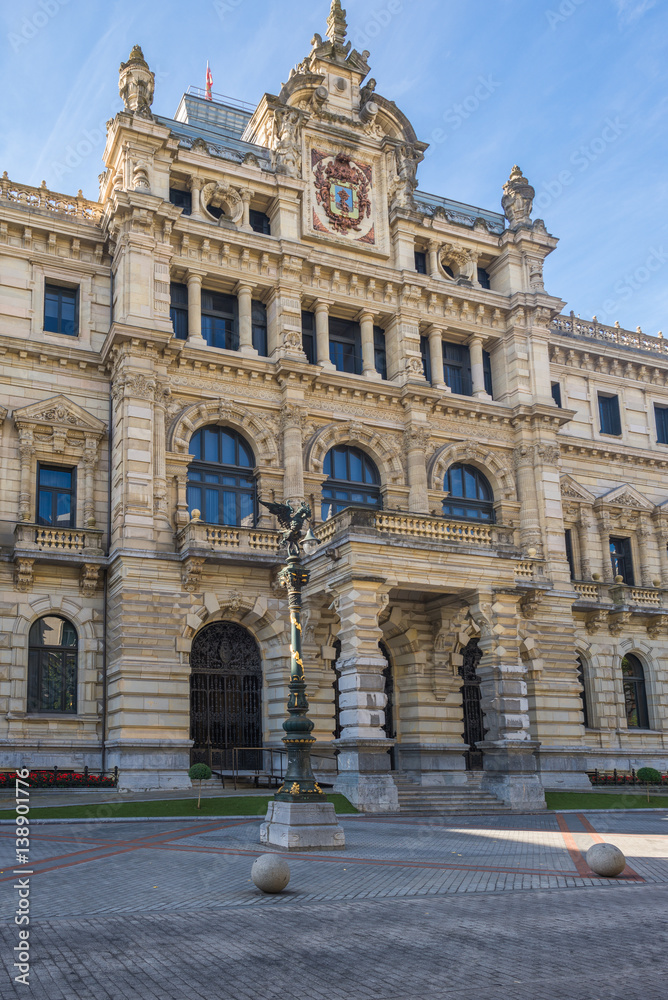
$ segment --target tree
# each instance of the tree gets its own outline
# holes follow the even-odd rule
[[[199,809],[200,807],[201,795],[201,784],[202,780],[207,780],[211,778],[212,774],[211,768],[205,763],[196,763],[191,766],[188,772],[189,777],[193,780],[199,780],[199,791],[197,807]]]

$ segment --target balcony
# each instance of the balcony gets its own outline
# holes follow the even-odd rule
[[[353,530],[368,534],[370,530],[385,535],[392,535],[402,539],[402,544],[451,547],[490,550],[501,552],[509,557],[518,557],[519,553],[514,543],[514,529],[508,526],[470,521],[458,521],[425,515],[374,509],[349,507],[332,517],[317,528],[315,534],[322,543],[327,543],[342,533]]]
[[[193,519],[177,533],[176,539],[177,549],[182,559],[192,558],[258,562],[274,564],[279,561],[278,552],[280,544],[279,531],[236,526],[224,526],[209,524]]]
[[[102,530],[77,528],[57,528],[23,522],[16,524],[15,532],[14,557],[40,558],[55,561],[73,562],[79,564],[84,561],[103,559]]]
[[[636,610],[659,610],[666,607],[666,591],[659,588],[646,588],[617,584],[594,582],[582,582],[574,581],[573,586],[576,593],[576,603],[621,606],[628,606]]]

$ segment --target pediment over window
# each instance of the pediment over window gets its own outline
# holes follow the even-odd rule
[[[560,487],[562,498],[572,500],[585,502],[590,504],[594,502],[595,496],[588,490],[569,475],[561,476]]]
[[[88,438],[93,437],[98,439],[102,437],[106,430],[106,425],[100,420],[66,396],[61,394],[15,410],[12,415],[17,428],[49,428],[53,431],[78,431]]]
[[[630,484],[624,484],[611,490],[597,498],[595,506],[599,507],[604,505],[614,507],[623,507],[650,512],[655,509],[655,505]]]

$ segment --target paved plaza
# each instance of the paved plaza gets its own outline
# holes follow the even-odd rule
[[[250,881],[251,862],[258,853],[259,820],[34,823],[31,833],[31,985],[13,984],[12,949],[17,943],[17,929],[11,921],[3,921],[3,959],[7,967],[0,997],[48,1000],[214,1000],[259,1000],[297,996],[315,1000],[660,1000],[665,1000],[668,915],[668,812],[579,813],[437,819],[342,817],[348,841],[344,852],[290,856],[292,878],[287,891],[278,896],[263,896]],[[628,858],[628,868],[617,881],[593,877],[583,857],[588,847],[601,838],[619,845]],[[14,915],[13,828],[1,825],[0,837],[7,866],[0,875],[3,914]]]

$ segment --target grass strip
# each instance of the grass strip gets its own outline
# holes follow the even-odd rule
[[[202,818],[233,816],[265,816],[271,795],[263,796],[224,796],[201,799],[201,808],[197,810],[197,796],[192,798],[139,801],[114,801],[72,805],[31,807],[30,818],[37,819],[43,818],[56,819],[74,818],[92,820],[103,818],[146,818],[172,816],[176,817],[195,816]],[[345,796],[335,793],[324,796],[326,800],[334,804],[336,814],[352,814],[358,812]],[[15,815],[14,810],[0,810],[0,819],[12,819]]]
[[[548,809],[558,810],[569,809],[627,809],[650,808],[668,808],[668,796],[650,794],[648,803],[646,795],[620,793],[613,795],[605,793],[589,792],[548,792],[545,795]]]

